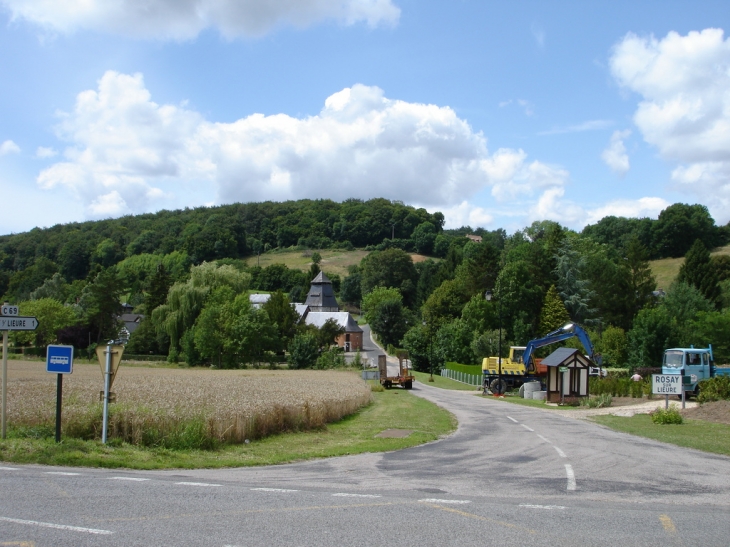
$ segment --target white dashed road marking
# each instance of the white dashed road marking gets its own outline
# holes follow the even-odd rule
[[[548,439],[543,436],[539,434],[537,434],[538,437],[545,442],[549,444],[553,444]]]
[[[557,446],[553,446],[554,448],[557,452],[559,456],[563,458],[567,458],[567,455],[558,447]]]
[[[509,416],[507,416],[508,419],[515,423],[518,423],[518,421],[513,418]]]
[[[18,470],[18,468],[6,467],[0,467],[0,470],[9,471],[13,471]]]
[[[467,504],[472,502],[469,500],[456,500],[436,499],[420,499],[419,502],[429,503],[448,504]]]
[[[66,476],[76,476],[80,475],[80,473],[68,472],[45,472],[45,474],[59,475]]]
[[[129,477],[112,477],[108,479],[111,480],[122,480],[140,482],[144,481],[148,481],[151,480],[147,478]]]
[[[299,490],[286,489],[270,488],[251,488],[251,490],[255,491],[276,492],[282,492],[286,493],[295,492],[299,492]]]
[[[531,432],[534,432],[534,430],[524,424],[521,424],[522,427]]]
[[[112,531],[95,529],[49,523],[3,517],[0,517],[0,521],[28,525],[64,530],[89,533],[100,535],[110,535],[114,533]]]
[[[337,497],[348,497],[369,498],[379,498],[382,496],[378,495],[359,494],[347,493],[335,493],[331,495]]]
[[[174,483],[177,485],[198,486],[215,486],[213,487],[221,486],[223,485],[218,484],[206,483],[196,482],[178,482]]]
[[[574,472],[570,464],[565,464],[566,473],[567,477],[567,491],[576,490],[576,481]]]
[[[544,509],[549,510],[558,509],[562,510],[567,508],[565,506],[551,505],[543,505],[523,504],[518,505],[521,507],[527,508]]]

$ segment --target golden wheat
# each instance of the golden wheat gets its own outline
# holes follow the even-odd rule
[[[109,436],[137,444],[175,446],[170,440],[185,435],[199,436],[194,446],[209,446],[218,443],[237,443],[284,431],[316,428],[340,419],[368,404],[372,397],[369,385],[353,373],[341,371],[297,371],[170,369],[126,367],[122,365],[112,387],[117,402],[110,405]],[[12,361],[9,365],[8,399],[8,424],[15,427],[49,426],[55,423],[56,375],[46,373],[44,363]],[[99,366],[75,364],[73,374],[64,376],[62,422],[64,436],[98,439],[101,429],[101,404],[98,396],[103,387],[103,379]]]

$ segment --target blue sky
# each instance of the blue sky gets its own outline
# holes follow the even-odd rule
[[[264,2],[227,0],[146,1],[118,0],[0,0],[0,191],[4,197],[0,233],[20,232],[39,226],[183,207],[249,201],[313,198],[385,197],[446,214],[448,228],[468,224],[513,232],[537,220],[552,219],[577,230],[609,214],[654,217],[671,202],[704,203],[720,225],[730,221],[730,40],[726,35],[730,11],[722,1],[568,1],[282,0]]]

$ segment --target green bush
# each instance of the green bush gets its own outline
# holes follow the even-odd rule
[[[700,381],[699,385],[700,393],[697,399],[699,403],[703,403],[721,400],[730,400],[730,376],[717,376],[707,380]]]
[[[683,424],[683,418],[676,405],[670,405],[668,409],[663,409],[659,408],[652,412],[651,415],[652,422],[656,424]]]
[[[611,406],[612,402],[612,395],[605,393],[596,396],[588,397],[581,399],[580,404],[582,406],[590,408],[603,408]]]

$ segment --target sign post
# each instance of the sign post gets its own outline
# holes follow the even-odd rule
[[[57,443],[61,441],[61,423],[62,401],[62,390],[63,374],[71,374],[73,366],[73,346],[59,345],[47,345],[47,352],[46,369],[48,373],[57,373],[57,394],[56,417],[56,435],[55,439]]]
[[[96,351],[99,362],[102,367],[102,371],[104,378],[103,411],[102,438],[102,443],[106,445],[107,435],[108,413],[108,407],[110,399],[110,390],[115,377],[122,354],[124,350],[124,346],[118,345],[113,345],[113,342],[109,342],[106,346],[97,346]]]
[[[679,395],[684,396],[683,383],[683,377],[678,374],[652,374],[652,393],[655,394],[665,395],[665,408],[668,408],[669,402],[669,395]]]
[[[13,306],[5,302],[0,308],[0,328],[3,332],[2,382],[1,395],[1,404],[0,435],[2,439],[6,439],[6,420],[7,398],[7,365],[8,343],[8,330],[35,330],[39,324],[35,317],[18,317],[19,310],[17,306]]]

